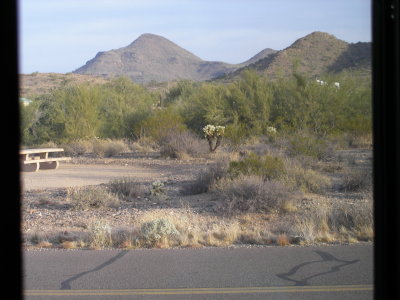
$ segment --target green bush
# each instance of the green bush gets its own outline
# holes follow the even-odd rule
[[[184,125],[182,117],[171,110],[163,109],[156,112],[147,119],[141,123],[141,132],[140,136],[150,137],[156,141],[160,146],[166,143],[167,139],[172,135],[186,130],[186,126]]]
[[[102,220],[94,220],[89,224],[88,228],[89,232],[88,239],[88,244],[92,247],[96,248],[100,248],[110,246],[112,245],[111,228],[108,223]]]
[[[317,159],[323,159],[327,157],[330,152],[329,146],[325,140],[305,131],[302,131],[289,137],[289,145],[288,154],[292,156],[306,156],[311,157]]]
[[[225,138],[226,142],[230,148],[234,151],[239,151],[240,147],[244,145],[249,138],[249,134],[244,125],[242,124],[230,124],[226,126],[225,134]]]
[[[152,246],[157,242],[165,238],[170,238],[179,235],[179,231],[176,228],[174,224],[167,219],[158,219],[152,221],[146,222],[141,225],[141,235],[144,240],[144,243],[150,245],[148,246]]]
[[[238,161],[234,161],[230,162],[229,167],[228,173],[234,177],[241,175],[256,175],[261,176],[264,180],[268,180],[277,179],[286,173],[284,162],[280,158],[267,155],[261,156],[257,155],[251,152],[248,157]]]
[[[287,175],[284,180],[286,182],[296,187],[301,189],[303,192],[307,192],[323,194],[328,191],[331,187],[331,182],[330,178],[313,170],[304,168],[300,166],[295,166],[287,169]]]

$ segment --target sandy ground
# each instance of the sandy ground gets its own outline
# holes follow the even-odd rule
[[[70,163],[62,162],[57,170],[40,170],[37,172],[21,172],[21,182],[24,191],[43,189],[49,189],[79,186],[96,185],[104,183],[108,183],[112,179],[124,177],[132,177],[144,182],[148,182],[158,180],[187,180],[193,177],[201,168],[207,167],[208,161],[203,159],[187,161],[176,161],[161,159],[139,159],[135,160],[121,160],[117,161],[113,160],[105,160],[101,165],[101,161],[93,161],[93,164],[82,164],[78,161],[74,160]]]

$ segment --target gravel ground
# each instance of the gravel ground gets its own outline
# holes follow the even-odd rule
[[[189,210],[197,214],[218,216],[218,202],[212,193],[184,196],[180,191],[185,184],[195,179],[197,174],[213,163],[213,159],[205,158],[179,160],[163,159],[153,155],[149,157],[132,156],[127,154],[116,158],[103,158],[83,157],[73,158],[70,162],[61,163],[58,170],[45,170],[33,173],[22,173],[23,194],[22,209],[23,215],[22,231],[25,236],[58,234],[61,240],[74,240],[78,236],[85,233],[91,220],[101,219],[108,223],[111,227],[123,229],[132,228],[138,218],[152,211],[163,211],[163,213],[179,216],[180,212]],[[167,199],[147,196],[138,197],[133,201],[122,201],[118,207],[109,207],[100,209],[80,210],[76,211],[72,209],[68,194],[70,190],[80,186],[105,186],[111,179],[125,177],[134,178],[149,190],[152,182],[159,180],[164,183]],[[331,206],[340,203],[352,203],[358,201],[362,201],[363,195],[334,191],[324,195],[308,194],[303,197],[299,204],[304,211],[316,206]],[[371,161],[371,150],[347,150],[338,152],[337,160],[346,160],[354,166],[362,167]],[[272,215],[262,218],[269,221],[274,220],[284,223],[285,219]],[[332,180],[339,180],[333,175]]]

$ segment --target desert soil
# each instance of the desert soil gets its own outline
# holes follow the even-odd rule
[[[63,232],[65,236],[78,234],[87,231],[88,222],[94,218],[100,218],[104,220],[113,228],[119,228],[123,229],[132,227],[138,217],[150,211],[158,211],[162,210],[164,214],[179,215],[179,211],[189,209],[198,214],[209,214],[218,215],[218,201],[212,193],[207,193],[195,195],[184,195],[180,192],[184,186],[194,180],[200,171],[205,169],[214,162],[215,158],[192,158],[185,160],[166,159],[159,157],[156,153],[141,155],[131,153],[113,158],[76,157],[67,162],[61,162],[58,170],[40,170],[36,172],[21,172],[22,196],[22,233],[26,236],[35,234],[48,235]],[[113,179],[123,177],[132,177],[143,183],[149,191],[153,181],[160,180],[165,184],[167,199],[155,199],[151,197],[142,197],[130,202],[122,201],[119,207],[94,210],[78,211],[71,210],[67,195],[69,189],[82,186],[94,186],[106,184]],[[334,202],[349,202],[354,201],[354,196],[338,192],[332,192],[325,195],[305,195],[300,203],[304,207],[323,204],[330,205]],[[353,165],[363,166],[370,163],[372,159],[372,150],[344,150],[339,152],[336,157],[342,160],[352,161]],[[337,176],[333,176],[332,181],[338,180]],[[269,217],[274,220],[274,215]]]

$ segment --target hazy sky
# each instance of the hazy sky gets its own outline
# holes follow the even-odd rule
[[[95,56],[97,52],[120,48],[128,45],[145,32],[163,36],[203,59],[237,63],[243,62],[267,47],[280,50],[291,45],[295,40],[315,31],[327,32],[347,42],[371,41],[371,5],[369,0],[144,0],[19,0],[20,72],[25,74],[35,72],[54,72],[65,73],[73,71]]]

